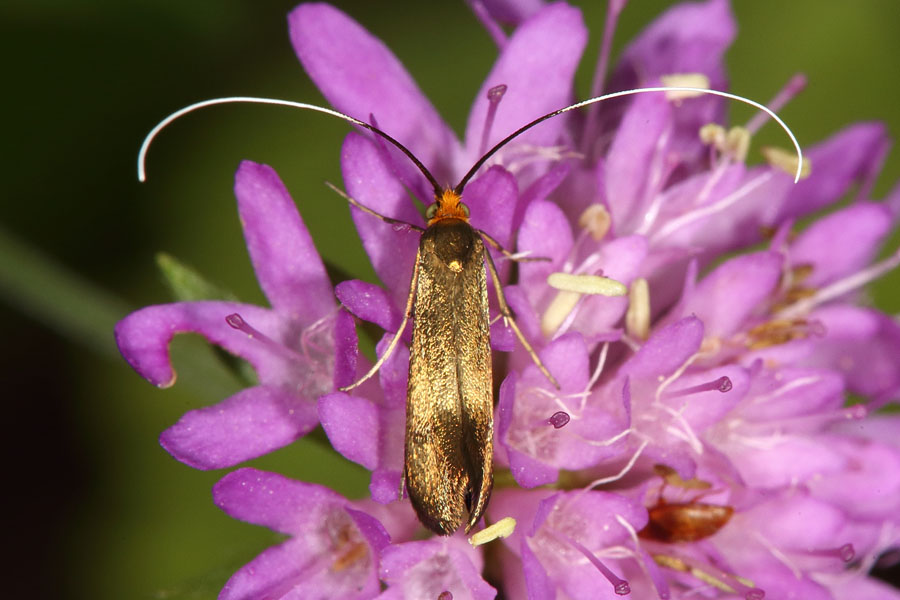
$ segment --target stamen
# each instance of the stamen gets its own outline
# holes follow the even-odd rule
[[[480,22],[485,28],[499,49],[505,48],[507,42],[507,38],[502,28],[490,14],[482,0],[467,0],[467,3]]]
[[[695,90],[686,90],[669,91],[665,94],[667,99],[677,104],[682,100],[701,96],[703,94],[699,90],[709,89],[710,83],[708,76],[702,73],[687,73],[683,74],[676,74],[664,75],[660,77],[661,82],[663,86],[670,87],[695,88]]]
[[[668,398],[680,397],[708,391],[718,391],[722,393],[728,393],[732,388],[732,382],[727,376],[723,376],[715,380],[680,390],[670,391],[665,392],[661,397]]]
[[[588,383],[585,387],[585,391],[589,391],[598,380],[603,371],[608,353],[609,347],[609,342],[607,341],[602,345],[598,358],[597,363]]]
[[[806,76],[801,73],[793,76],[784,87],[773,99],[768,105],[773,111],[777,112],[806,87],[807,81]],[[757,113],[747,123],[746,127],[753,135],[763,125],[768,118],[768,115],[761,113]]]
[[[444,591],[443,591],[438,595],[437,600],[453,600],[453,595],[450,591],[446,590]]]
[[[566,412],[562,411],[556,411],[548,420],[549,424],[550,424],[556,429],[560,429],[569,423],[570,419],[570,415]]]
[[[590,234],[594,241],[599,241],[603,239],[608,232],[611,226],[611,215],[605,206],[598,203],[589,205],[579,217],[578,225],[584,229]]]
[[[541,330],[543,335],[549,338],[557,331],[578,303],[581,297],[581,294],[565,291],[560,291],[553,299],[543,315],[541,321]]]
[[[244,333],[249,337],[257,340],[261,342],[277,353],[284,355],[293,360],[305,361],[304,357],[292,349],[282,344],[277,342],[251,326],[236,312],[225,317],[226,323],[233,328]]]
[[[807,338],[812,336],[821,337],[825,335],[826,331],[824,325],[818,320],[809,321],[798,318],[791,319],[777,318],[755,326],[747,332],[746,346],[753,351],[787,343],[794,340]]]
[[[586,486],[585,490],[593,489],[601,485],[604,485],[618,480],[625,476],[634,466],[643,451],[649,443],[649,440],[643,440],[641,444],[625,466],[617,474],[595,480]]]
[[[567,543],[577,550],[595,566],[613,586],[614,592],[618,595],[626,595],[630,594],[630,584],[625,580],[620,578],[612,572],[609,568],[584,546],[575,540],[557,531],[550,531],[551,535]]]
[[[778,316],[785,319],[791,319],[807,313],[816,306],[855,290],[880,277],[900,265],[900,250],[896,250],[891,256],[860,271],[833,283],[821,289],[813,296],[800,301],[780,312]]]
[[[628,292],[624,284],[613,279],[596,275],[579,275],[567,273],[555,272],[548,277],[547,281],[550,286],[561,291],[553,299],[543,315],[541,322],[541,330],[545,336],[550,337],[560,328],[572,312],[583,295],[621,296]]]
[[[702,143],[712,146],[719,150],[721,150],[725,143],[726,137],[726,131],[723,126],[715,123],[709,123],[702,126],[699,131],[698,136]]]
[[[711,146],[724,155],[730,157],[736,161],[741,162],[745,161],[751,138],[749,131],[742,127],[736,126],[726,131],[724,127],[715,123],[710,123],[701,127],[699,131],[699,138],[703,143]]]
[[[644,278],[637,278],[631,284],[629,291],[629,302],[625,319],[627,333],[632,337],[638,340],[644,341],[648,339],[649,335],[651,312],[648,281]]]
[[[473,534],[469,537],[469,541],[472,546],[476,547],[497,539],[509,537],[514,531],[517,524],[516,520],[510,517],[506,517],[483,529]]]
[[[739,162],[745,162],[749,148],[751,136],[748,130],[742,127],[733,127],[727,132],[724,147],[726,152],[735,160]]]
[[[695,221],[720,212],[748,196],[772,177],[771,171],[763,171],[760,175],[748,181],[741,187],[719,200],[711,204],[701,206],[696,209],[683,214],[678,217],[667,222],[659,231],[652,235],[651,244],[658,244],[660,240],[677,231],[682,227]]]
[[[846,543],[836,548],[822,549],[809,551],[809,554],[819,556],[837,558],[846,563],[852,562],[856,555],[855,549],[852,543]]]
[[[487,98],[489,102],[482,133],[481,141],[479,149],[479,154],[484,154],[487,150],[490,135],[497,110],[500,102],[507,89],[507,85],[501,84],[488,89]]]
[[[602,94],[607,71],[613,38],[619,16],[628,0],[610,0],[607,4],[607,11],[598,59],[594,73],[591,88],[591,96],[596,97]],[[584,134],[581,143],[581,151],[589,154],[596,139],[597,116],[599,112],[599,106],[591,106],[588,111],[583,130]]]
[[[763,147],[760,150],[766,160],[771,166],[780,170],[790,175],[798,172],[798,157],[794,154],[780,148],[774,147]],[[812,167],[811,162],[807,157],[803,157],[802,165],[799,169],[799,175],[800,179],[806,179],[811,173]]]
[[[660,565],[674,570],[688,573],[697,579],[729,594],[741,594],[747,600],[762,600],[765,596],[765,592],[753,586],[752,582],[737,577],[727,573],[710,564],[699,565],[692,559],[661,554],[653,555],[654,561]]]
[[[624,284],[616,280],[606,277],[594,275],[580,275],[560,272],[556,272],[549,275],[547,281],[549,285],[555,289],[589,295],[601,295],[613,297],[626,295],[629,291]]]

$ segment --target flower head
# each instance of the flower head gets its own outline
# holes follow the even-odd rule
[[[352,333],[353,323],[335,304],[332,288],[312,241],[286,189],[271,168],[246,161],[236,175],[235,193],[248,247],[259,281],[273,308],[269,309],[230,301],[194,301],[146,307],[127,316],[115,328],[116,341],[124,357],[139,374],[158,387],[168,387],[176,381],[167,347],[174,334],[197,333],[251,364],[259,378],[259,384],[241,391],[214,406],[190,411],[161,435],[160,442],[176,459],[201,469],[228,467],[284,446],[311,431],[318,423],[316,399],[355,374],[355,355],[336,350]]]
[[[508,597],[639,598],[805,598],[900,597],[865,576],[879,555],[900,545],[900,450],[892,436],[898,419],[871,414],[900,391],[900,328],[895,319],[863,304],[863,285],[900,264],[900,253],[872,262],[897,220],[897,202],[876,203],[867,196],[888,142],[882,125],[853,126],[808,150],[807,178],[794,186],[784,153],[770,149],[762,166],[747,165],[747,149],[762,119],[726,130],[723,98],[674,98],[648,94],[548,120],[501,149],[464,191],[473,225],[515,252],[547,260],[520,263],[516,273],[498,252],[499,278],[519,326],[561,386],[554,388],[501,320],[491,326],[492,347],[511,353],[496,372],[502,378],[495,418],[497,481],[486,519],[516,518],[517,531],[487,552],[467,546],[461,536],[421,540],[409,505],[397,501],[403,473],[403,441],[409,338],[404,336],[373,382],[348,392],[318,386],[317,415],[336,451],[371,470],[371,503],[361,506],[309,487],[312,504],[296,508],[302,485],[257,472],[237,471],[217,486],[217,502],[233,516],[296,536],[240,571],[232,581],[243,582],[264,565],[263,586],[233,597],[295,597],[315,588],[333,593],[335,565],[352,565],[355,597],[374,597],[376,576],[387,586],[382,597],[493,597],[483,573]],[[409,148],[442,180],[457,181],[484,150],[520,126],[567,103],[587,33],[577,10],[563,3],[471,2],[501,50],[473,104],[463,140],[458,140],[388,49],[345,14],[326,4],[303,4],[289,15],[291,39],[304,66],[333,107],[376,124]],[[727,0],[710,0],[673,7],[626,48],[607,85],[613,89],[658,83],[673,75],[703,78],[715,89],[726,85],[722,56],[737,30]],[[353,219],[381,283],[343,282],[334,290],[345,310],[387,332],[375,350],[382,356],[403,321],[418,238],[414,229],[384,222],[354,208]],[[424,223],[408,192],[427,202],[429,191],[407,158],[381,141],[355,132],[347,136],[340,156],[347,193],[366,208],[419,227]],[[148,346],[138,334],[127,334],[126,357],[153,381],[169,381],[164,351],[168,323]],[[628,287],[628,296],[612,298],[548,284],[557,277],[608,277]],[[253,494],[224,495],[251,476],[294,491],[260,504]],[[333,522],[346,544],[306,543],[307,532]],[[804,84],[797,77],[773,103],[784,104]],[[273,299],[277,325],[306,317],[282,313]],[[279,520],[299,509],[307,513],[288,529]],[[856,183],[858,198],[835,210],[835,205]],[[298,377],[294,364],[278,362],[281,375]],[[848,392],[866,397],[864,404],[846,406]],[[609,16],[613,23],[624,3],[610,2]],[[349,365],[329,381],[349,382]],[[340,348],[355,349],[339,328]],[[601,52],[598,82],[604,82],[605,56]],[[508,37],[497,21],[517,24]]]

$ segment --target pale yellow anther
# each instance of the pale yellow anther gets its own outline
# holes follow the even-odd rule
[[[611,217],[605,206],[601,204],[591,204],[579,217],[578,225],[588,231],[596,242],[603,239],[611,226]]]
[[[796,173],[797,169],[797,156],[793,152],[789,152],[777,147],[764,147],[760,149],[767,162],[772,166],[792,175]],[[810,160],[804,156],[800,175],[800,179],[805,179],[810,175],[812,166]]]
[[[610,278],[593,275],[580,275],[557,272],[551,274],[548,278],[548,284],[559,291],[543,314],[541,321],[541,329],[543,334],[548,337],[552,336],[567,318],[583,295],[625,296],[628,291],[626,286],[620,282]]]
[[[704,144],[713,146],[718,149],[722,148],[726,139],[726,131],[724,127],[715,123],[709,123],[702,126],[699,131],[699,138]]]
[[[676,74],[664,75],[660,77],[661,83],[667,87],[686,87],[704,89],[709,89],[710,84],[709,79],[705,74],[699,73],[684,73],[682,74]],[[666,99],[674,102],[703,95],[703,93],[698,91],[679,90],[666,92]]]
[[[551,337],[562,324],[577,304],[581,297],[581,294],[569,291],[560,291],[553,299],[548,307],[542,315],[541,324],[541,328],[542,334],[546,337]]]
[[[506,517],[484,529],[473,534],[469,538],[470,544],[474,547],[484,544],[499,538],[505,538],[509,536],[514,532],[516,525],[516,520],[510,517]]]
[[[727,134],[724,146],[724,151],[728,154],[735,160],[741,162],[745,162],[749,148],[751,137],[750,133],[745,127],[735,126],[730,129]]]
[[[645,278],[637,278],[631,284],[629,291],[629,303],[626,315],[626,331],[632,337],[639,340],[645,340],[649,337],[650,321],[650,306],[649,287]]]
[[[547,281],[550,286],[556,289],[582,294],[612,296],[625,296],[628,292],[628,288],[622,283],[612,278],[594,275],[584,275],[556,272],[549,275]]]

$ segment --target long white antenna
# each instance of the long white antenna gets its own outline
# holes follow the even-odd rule
[[[727,92],[705,88],[682,86],[658,86],[652,87],[638,88],[614,92],[581,101],[544,115],[523,126],[509,135],[484,154],[461,180],[454,190],[459,194],[464,186],[490,157],[507,143],[514,138],[542,122],[563,113],[614,98],[653,92],[672,92],[713,95],[735,100],[749,105],[768,114],[786,132],[794,147],[798,158],[798,164],[795,176],[794,183],[798,182],[801,176],[803,164],[803,157],[802,150],[793,132],[775,112],[764,105],[748,98]]]
[[[425,166],[403,145],[385,132],[370,124],[332,109],[310,104],[286,100],[269,98],[238,96],[209,99],[189,105],[171,114],[158,123],[146,136],[139,150],[137,168],[139,181],[144,182],[146,178],[145,164],[147,153],[152,142],[161,130],[177,119],[196,110],[211,106],[234,103],[248,103],[276,105],[310,110],[330,115],[362,127],[384,138],[405,153],[420,170],[433,186],[438,195],[441,191],[441,187]]]
[[[718,96],[742,102],[766,113],[783,129],[790,139],[796,152],[798,159],[794,182],[798,182],[801,176],[803,164],[802,150],[793,132],[775,112],[764,105],[751,99],[732,93],[704,88],[680,86],[659,86],[623,90],[584,100],[544,115],[523,126],[502,140],[480,158],[456,186],[455,191],[461,193],[463,187],[486,161],[508,142],[541,122],[566,112],[614,98],[647,93],[672,92]],[[196,110],[211,106],[234,103],[250,103],[275,105],[310,110],[330,115],[364,128],[386,139],[404,152],[423,173],[435,190],[436,194],[440,194],[441,188],[429,171],[408,149],[386,133],[376,127],[358,119],[331,109],[306,103],[272,98],[237,96],[211,99],[189,105],[171,114],[158,123],[146,136],[139,150],[137,168],[139,181],[144,182],[146,178],[145,164],[148,151],[151,144],[160,131],[177,119]]]

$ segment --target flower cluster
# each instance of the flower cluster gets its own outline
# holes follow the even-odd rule
[[[123,355],[139,373],[160,387],[174,382],[166,345],[176,332],[196,332],[251,363],[260,382],[215,406],[190,412],[161,436],[162,445],[177,459],[202,469],[230,467],[289,443],[320,424],[337,452],[371,470],[370,500],[346,500],[327,488],[244,467],[225,476],[214,488],[215,502],[231,516],[290,535],[286,542],[263,553],[231,577],[219,598],[494,598],[499,588],[507,598],[764,598],[900,598],[900,593],[866,575],[880,555],[900,545],[900,450],[897,418],[873,413],[900,393],[900,323],[864,303],[863,285],[900,264],[900,252],[876,263],[878,251],[900,216],[900,189],[881,203],[867,197],[889,143],[879,123],[856,124],[808,150],[807,177],[795,186],[786,154],[770,148],[763,166],[746,165],[747,146],[764,119],[726,130],[724,100],[709,96],[676,100],[648,93],[553,118],[505,146],[464,192],[474,226],[514,251],[549,260],[522,263],[505,294],[521,328],[561,387],[547,381],[501,320],[492,326],[492,346],[507,353],[495,417],[497,481],[485,520],[516,519],[514,534],[483,549],[471,546],[463,535],[425,538],[409,504],[398,496],[402,474],[408,351],[401,343],[373,379],[349,392],[336,391],[366,371],[356,349],[354,318],[374,323],[387,333],[376,349],[381,355],[402,321],[418,239],[415,232],[352,209],[357,229],[382,285],[349,280],[333,289],[285,187],[270,168],[247,162],[237,172],[236,193],[250,255],[272,310],[231,302],[194,302],[148,307],[125,318],[115,331]],[[327,4],[302,4],[289,15],[291,41],[308,74],[335,109],[372,120],[407,147],[442,180],[457,180],[484,150],[520,126],[571,101],[572,79],[588,37],[579,11],[563,3],[483,1],[471,5],[498,45],[499,56],[472,105],[464,140],[459,142],[389,49],[346,15]],[[727,0],[676,5],[628,45],[605,85],[612,90],[659,84],[671,75],[703,76],[715,90],[727,86],[721,58],[736,32]],[[408,190],[427,200],[430,192],[409,160],[377,138],[353,132],[345,140],[340,161],[348,195],[373,211],[422,227]],[[549,286],[553,274],[603,275],[629,286],[629,297],[612,298]],[[596,81],[604,82],[610,35],[623,2],[611,2]],[[805,84],[796,77],[771,104],[781,107]],[[508,285],[514,269],[497,254],[500,276]],[[826,212],[803,229],[797,220]],[[848,406],[848,393],[866,400]],[[856,185],[852,201],[838,203]]]

